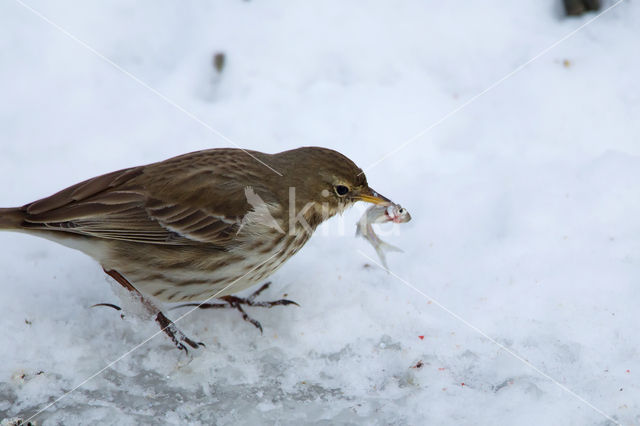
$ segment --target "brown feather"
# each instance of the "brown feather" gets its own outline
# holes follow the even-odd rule
[[[339,198],[334,190],[336,184],[346,184],[355,195],[368,188],[364,174],[355,164],[341,154],[324,148],[306,147],[271,155],[234,149],[217,149],[194,152],[160,162],[113,172],[78,183],[51,196],[15,209],[0,209],[0,228],[25,230],[82,251],[97,259],[106,270],[115,270],[142,292],[168,301],[191,300],[228,295],[250,286],[267,277],[305,244],[313,230],[324,220],[353,203],[355,199]],[[260,220],[266,216],[255,205],[256,196],[264,201],[277,226],[268,225]],[[294,230],[288,214],[293,210],[303,216],[309,226],[305,228],[297,224]],[[252,156],[278,170],[282,175],[274,173],[255,160]],[[290,205],[290,193],[295,191],[295,205]],[[253,205],[247,200],[250,186]]]
[[[138,242],[174,245],[184,245],[196,243],[208,243],[222,248],[232,243],[232,235],[236,232],[242,217],[252,209],[245,199],[243,184],[235,179],[239,169],[228,169],[229,163],[219,161],[230,156],[232,150],[213,150],[197,156],[189,154],[162,162],[105,174],[72,186],[49,197],[24,206],[26,228],[63,231],[93,237]],[[226,197],[216,197],[222,187]]]
[[[21,224],[24,219],[24,213],[18,208],[0,208],[0,229],[15,229],[19,228]]]
[[[81,182],[43,199],[31,203],[24,207],[28,214],[38,214],[50,211],[64,206],[74,202],[82,200],[117,186],[126,181],[142,173],[140,166],[135,168],[126,169],[106,174]]]

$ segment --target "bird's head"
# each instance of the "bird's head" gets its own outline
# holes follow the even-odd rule
[[[315,203],[325,210],[324,213],[325,219],[343,211],[358,201],[387,205],[391,203],[389,199],[379,194],[368,186],[366,177],[362,170],[351,160],[337,151],[318,147],[305,147],[278,154],[286,160],[285,176],[296,185],[296,205],[303,206],[308,203]]]

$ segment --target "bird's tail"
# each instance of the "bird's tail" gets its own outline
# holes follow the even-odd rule
[[[7,230],[19,228],[22,223],[24,219],[24,212],[19,208],[0,208],[0,230]]]

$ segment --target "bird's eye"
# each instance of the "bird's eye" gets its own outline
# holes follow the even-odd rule
[[[342,196],[346,195],[349,191],[349,189],[347,186],[341,185],[336,185],[335,187],[335,191],[337,195]]]

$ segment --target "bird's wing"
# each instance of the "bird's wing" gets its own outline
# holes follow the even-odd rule
[[[157,164],[133,168],[107,174],[79,183],[49,197],[24,206],[25,216],[23,227],[68,232],[100,238],[166,245],[189,245],[198,242],[210,244],[223,249],[232,244],[242,218],[252,208],[247,202],[242,188],[228,176],[208,168],[180,169],[178,173],[167,173],[166,166],[158,168]]]

